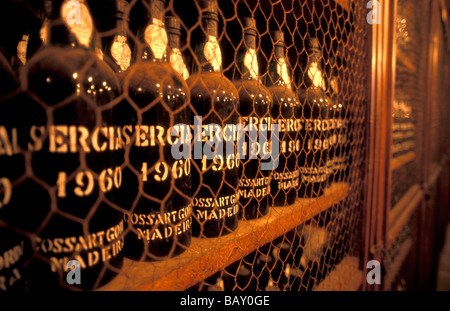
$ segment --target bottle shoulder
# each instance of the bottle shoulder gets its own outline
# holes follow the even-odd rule
[[[168,62],[144,61],[139,61],[130,67],[124,79],[124,88],[130,88],[137,87],[151,89],[155,87],[159,89],[159,85],[163,85],[169,88],[175,87],[174,91],[180,89],[186,93],[188,88],[186,83],[172,67]]]
[[[230,80],[224,76],[222,72],[198,72],[191,75],[186,82],[189,88],[191,93],[191,98],[199,95],[203,96],[207,96],[225,94],[230,97],[234,99],[238,99],[238,91]]]
[[[38,52],[29,60],[25,66],[20,69],[20,82],[30,91],[37,95],[49,105],[56,104],[70,96],[75,95],[84,95],[94,100],[96,105],[101,105],[111,101],[111,99],[118,96],[121,91],[119,81],[113,70],[92,51],[82,48],[73,48],[69,49],[55,46],[51,46],[43,49]]]
[[[232,82],[238,92],[240,98],[244,97],[257,98],[255,99],[261,98],[267,101],[271,102],[271,98],[272,98],[271,94],[267,88],[263,84],[257,80],[253,80],[247,79],[249,80],[236,80]]]
[[[6,96],[17,88],[18,84],[15,74],[8,62],[6,58],[1,54],[0,55],[0,86],[1,84],[0,91],[0,98]]]
[[[308,104],[314,103],[318,105],[328,106],[332,106],[333,104],[332,100],[331,99],[321,88],[315,87],[305,88],[300,88],[298,91],[298,97],[301,103],[303,104],[310,103]]]
[[[169,63],[163,62],[141,61],[132,65],[124,79],[124,93],[130,98],[141,108],[146,107],[150,104],[154,103],[156,100],[160,100],[167,104],[170,109],[177,109],[185,104],[189,96],[189,90],[186,83],[177,72],[173,69]]]
[[[280,103],[287,102],[291,105],[298,105],[300,104],[296,94],[290,87],[278,85],[268,86],[267,88],[272,95],[273,100],[274,104],[276,103]]]

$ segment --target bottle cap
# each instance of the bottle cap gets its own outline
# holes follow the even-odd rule
[[[198,0],[198,3],[200,7],[201,13],[201,14],[204,18],[208,18],[213,19],[218,21],[218,5],[216,0]]]
[[[165,19],[165,24],[167,32],[170,33],[176,34],[181,36],[181,26],[180,22],[177,17],[171,16],[166,16]]]
[[[316,53],[321,53],[321,46],[319,41],[318,38],[314,37],[311,37],[308,42],[307,48],[309,52],[310,51]]]
[[[284,33],[281,31],[271,31],[270,34],[274,46],[284,46]]]
[[[243,23],[243,28],[244,34],[248,34],[255,35],[256,37],[257,33],[256,24],[255,19],[251,18],[244,18],[242,19]]]

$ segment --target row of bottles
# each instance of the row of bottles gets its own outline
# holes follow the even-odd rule
[[[234,232],[241,219],[251,220],[267,215],[270,206],[289,206],[298,199],[322,196],[327,186],[345,179],[348,128],[344,123],[343,104],[339,100],[336,82],[325,83],[319,41],[311,37],[301,79],[297,86],[292,82],[283,31],[270,32],[274,47],[263,82],[258,65],[259,35],[253,18],[243,18],[244,43],[237,53],[232,82],[223,75],[218,33],[219,14],[216,0],[198,0],[202,33],[195,48],[197,70],[189,71],[180,48],[181,22],[174,16],[164,16],[165,0],[144,0],[136,2],[131,9],[129,0],[76,1],[70,0],[42,0],[36,11],[42,13],[39,31],[32,22],[22,35],[7,42],[0,55],[0,127],[1,195],[0,216],[2,235],[9,239],[1,251],[17,250],[17,260],[3,270],[15,283],[21,273],[17,270],[25,260],[27,286],[29,290],[48,288],[97,288],[113,279],[121,270],[124,256],[134,260],[162,260],[179,255],[189,247],[192,237],[218,237]],[[81,284],[71,284],[65,279],[74,259],[79,263],[83,279]],[[239,139],[239,124],[247,128],[243,144]],[[264,162],[276,163],[273,168],[262,169]],[[18,54],[11,52],[16,45]]]

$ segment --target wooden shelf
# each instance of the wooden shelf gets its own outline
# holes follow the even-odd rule
[[[363,281],[364,277],[363,272],[359,268],[359,258],[351,256],[348,256],[343,259],[327,277],[318,285],[312,290],[317,291],[357,291],[361,285]]]
[[[391,159],[391,171],[393,171],[414,160],[415,158],[415,153],[413,152],[409,152],[405,154]]]
[[[294,205],[286,207],[271,208],[268,215],[260,219],[249,221],[241,221],[235,232],[220,238],[205,239],[193,238],[189,249],[178,257],[169,260],[158,262],[137,262],[125,259],[124,266],[120,274],[111,282],[99,290],[114,291],[141,290],[162,291],[166,290],[175,291],[184,290],[222,269],[301,224],[345,199],[348,195],[349,185],[345,183],[339,183],[331,186],[322,197],[311,199],[299,199]]]
[[[385,282],[387,291],[391,290],[392,283],[399,272],[410,251],[413,244],[413,239],[409,237],[403,244],[400,249],[398,253],[395,257],[395,261],[390,266],[386,276]]]
[[[387,239],[387,248],[389,248],[395,240],[403,228],[407,223],[411,217],[413,213],[422,201],[424,194],[423,190],[421,189],[420,185],[416,184],[417,185],[413,185],[403,197],[394,207],[389,213],[388,219],[388,223],[389,227]]]

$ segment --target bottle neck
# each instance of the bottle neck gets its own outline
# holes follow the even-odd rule
[[[138,56],[138,59],[146,61],[166,62],[167,60],[168,37],[164,25],[164,3],[159,0],[150,0],[148,2],[150,6],[150,10],[147,14],[144,22],[141,28],[139,28],[137,32],[139,38],[143,44],[143,48]]]
[[[108,17],[105,22],[101,21],[104,25],[102,30],[112,34],[102,38],[103,48],[103,53],[106,57],[105,59],[116,72],[126,71],[131,66],[131,50],[127,38],[128,16],[125,12],[125,0],[118,0],[116,4],[116,12]]]
[[[170,49],[180,49],[180,35],[174,32],[167,31],[168,37],[168,44]]]
[[[268,77],[267,75],[266,84],[268,86],[276,85],[279,86],[285,86],[291,89],[291,84],[290,69],[287,60],[284,45],[277,44],[274,48],[269,64]]]
[[[200,44],[197,45],[196,52],[198,58],[200,62],[200,68],[202,72],[217,72],[221,71],[222,63],[222,57],[220,47],[218,43],[217,37],[218,31],[218,21],[214,18],[202,18],[202,27],[204,32]]]
[[[256,43],[257,39],[255,34],[246,33],[244,36],[244,45],[241,50],[237,56],[237,69],[233,79],[237,80],[239,79],[246,80],[259,80],[259,68],[256,51]]]
[[[178,32],[168,31],[169,43],[170,53],[169,60],[171,65],[174,70],[177,71],[186,81],[189,77],[189,71],[188,71],[182,54],[180,48],[180,33]]]
[[[321,64],[322,55],[321,51],[317,49],[313,49],[308,51],[308,57],[306,66],[302,70],[303,72],[302,81],[299,81],[300,87],[304,89],[311,88],[316,88],[321,89],[325,91],[327,87],[324,78],[323,73],[324,75],[323,69],[322,62]]]
[[[50,1],[46,0],[45,5],[46,15],[48,19],[48,44],[67,47],[82,47],[94,50],[95,46],[93,21],[89,10],[84,0],[77,1],[65,0],[54,0]]]

